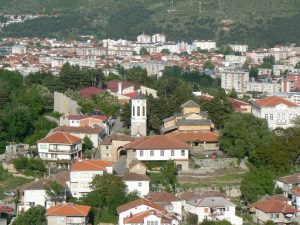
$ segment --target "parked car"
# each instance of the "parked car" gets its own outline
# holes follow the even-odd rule
[[[14,197],[15,196],[15,192],[9,191],[8,192],[4,192],[4,195]]]

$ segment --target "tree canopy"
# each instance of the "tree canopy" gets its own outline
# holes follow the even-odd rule
[[[19,214],[13,223],[13,225],[27,225],[31,224],[38,225],[46,225],[47,223],[45,215],[46,214],[46,210],[44,207],[40,206],[34,206],[36,207],[32,207],[25,212],[26,213]]]

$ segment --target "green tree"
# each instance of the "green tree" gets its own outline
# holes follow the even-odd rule
[[[142,47],[140,50],[140,55],[149,55],[149,53],[145,47]]]
[[[82,148],[84,152],[88,150],[92,150],[94,147],[93,142],[91,140],[88,136],[85,136],[83,139]]]
[[[223,151],[231,156],[237,157],[241,159],[246,156],[252,156],[255,152],[255,150],[265,143],[270,140],[270,132],[267,125],[266,121],[262,119],[257,118],[250,114],[233,113],[225,123],[222,131],[221,132],[220,142],[220,146]]]
[[[235,89],[232,89],[228,94],[227,96],[230,98],[238,99],[238,95]]]
[[[212,61],[206,61],[203,66],[204,69],[214,69],[215,66],[210,62]]]
[[[161,53],[166,54],[170,54],[170,50],[168,49],[162,49]]]
[[[265,68],[272,69],[272,68],[275,63],[275,57],[273,56],[267,56],[263,58],[263,63],[261,65],[262,68]]]
[[[300,61],[295,65],[295,69],[300,69]]]
[[[58,203],[62,202],[66,197],[66,191],[64,187],[56,181],[51,181],[50,183],[46,185],[45,189],[47,198],[51,201],[55,203],[55,206]]]
[[[249,76],[256,79],[258,76],[258,68],[256,67],[251,66],[250,70],[249,71]]]
[[[250,170],[243,178],[241,182],[241,191],[243,200],[247,203],[251,203],[256,201],[260,199],[263,195],[268,194],[270,195],[273,194],[274,187],[274,183],[273,181],[274,177],[272,173],[270,171],[263,167],[259,168],[258,169],[253,167]]]
[[[46,210],[44,207],[40,206],[34,206],[36,207],[32,207],[27,211],[26,212],[19,215],[17,217],[13,223],[13,225],[27,225],[31,224],[38,225],[46,225],[47,223],[45,215],[46,214]]]
[[[198,222],[198,216],[196,214],[188,213],[186,220],[187,225],[196,225]]]
[[[165,168],[162,170],[163,180],[164,178],[164,183],[167,188],[167,191],[174,192],[175,194],[176,190],[177,179],[176,177],[177,173],[177,169],[175,164],[174,161],[167,161]]]
[[[123,126],[127,128],[130,128],[131,122],[131,104],[127,103],[123,105],[122,104],[121,111],[121,121],[123,122]]]

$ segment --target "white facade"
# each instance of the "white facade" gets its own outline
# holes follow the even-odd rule
[[[150,190],[150,181],[126,181],[125,179],[124,183],[125,183],[127,187],[127,191],[128,193],[136,191],[141,198],[143,196],[149,194]]]
[[[145,136],[147,135],[147,105],[146,98],[145,98],[142,96],[136,96],[138,97],[132,99],[131,102],[131,135],[134,136],[140,135]]]
[[[203,41],[199,41],[195,40],[193,43],[193,46],[195,50],[198,48],[203,49],[201,50],[205,50],[216,49],[216,42],[214,41],[209,41],[211,40],[206,41],[202,40]]]
[[[268,123],[269,128],[271,129],[280,128],[278,127],[287,128],[293,126],[292,120],[296,118],[296,117],[300,115],[300,107],[288,107],[287,105],[283,104],[279,104],[274,107],[258,107],[257,105],[253,104],[252,105],[252,114],[256,117],[264,119],[266,119]]]
[[[79,198],[92,191],[90,185],[93,179],[96,175],[100,175],[101,176],[105,173],[113,174],[113,168],[111,167],[106,167],[106,170],[102,170],[88,171],[90,170],[84,171],[71,171],[70,174],[70,182],[68,183],[71,193],[74,198]]]
[[[154,34],[153,36],[152,34],[151,40],[152,38],[152,43],[162,43],[166,42],[166,36],[163,34]]]
[[[234,89],[238,93],[246,93],[247,91],[247,84],[249,81],[249,74],[250,73],[235,69],[224,69],[221,73],[221,87],[227,91],[230,91]]]
[[[233,49],[233,51],[237,52],[246,53],[248,50],[248,45],[244,45],[234,44],[230,44],[232,45],[228,45]]]
[[[26,47],[23,45],[16,45],[12,46],[12,54],[26,54]]]
[[[41,206],[45,207],[47,210],[50,206],[54,205],[54,202],[48,201],[47,200],[46,190],[24,190],[23,203],[22,205],[19,205],[19,211],[23,211],[21,210],[27,211],[29,208],[40,205]]]
[[[294,205],[297,210],[300,210],[300,195],[292,194],[292,200]]]
[[[151,41],[151,36],[144,34],[140,34],[142,35],[137,36],[137,43],[151,43],[152,39]]]
[[[144,218],[144,222],[141,224],[138,225],[151,225],[149,224],[158,225],[167,225],[161,221],[161,218],[156,215],[152,214],[154,215],[150,215]],[[170,225],[178,225],[178,221],[175,219],[173,219]],[[126,225],[131,225],[134,223],[125,223],[127,224],[123,224]]]
[[[162,150],[157,149],[153,150],[136,150],[136,158],[141,161],[158,161],[177,160],[188,160],[189,158],[189,150],[187,149],[172,149],[168,150],[164,149]]]
[[[38,143],[38,149],[39,157],[44,160],[72,160],[76,159],[81,156],[82,148],[82,143],[70,144],[65,144],[45,143]]]
[[[248,82],[247,85],[247,91],[255,91],[264,93],[270,96],[270,95],[274,95],[276,93],[281,92],[281,83],[277,83],[273,82],[274,83],[261,82],[257,82],[253,81],[255,82]]]

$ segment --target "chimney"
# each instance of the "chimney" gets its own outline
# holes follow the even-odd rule
[[[118,94],[122,94],[122,82],[118,82]]]

